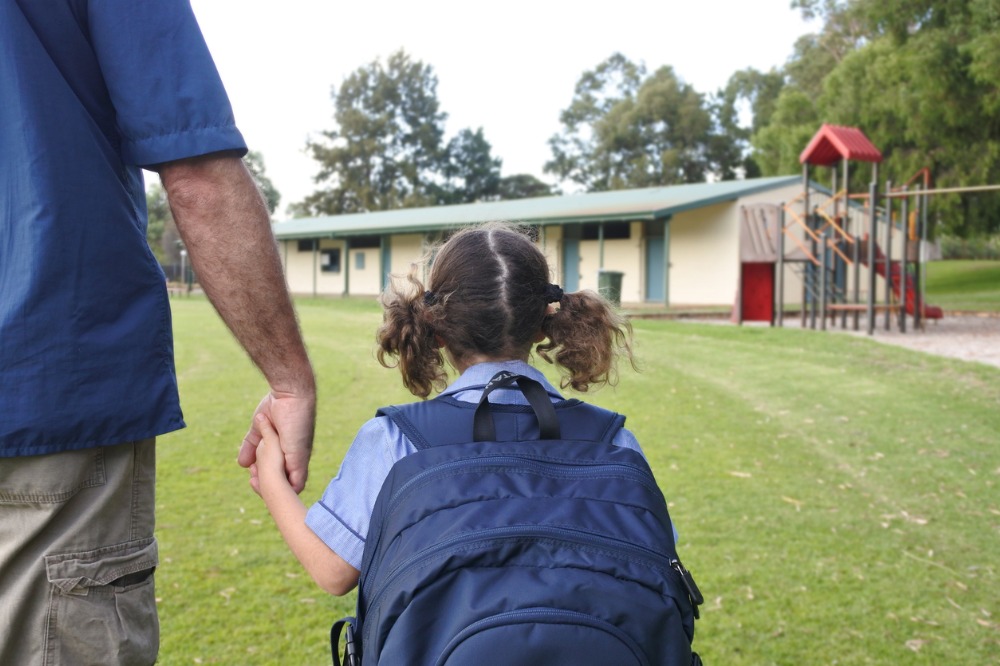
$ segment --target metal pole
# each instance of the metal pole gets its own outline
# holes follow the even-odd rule
[[[893,210],[892,199],[887,198],[885,215],[886,223],[885,247],[884,252],[885,302],[889,307],[892,302],[892,280],[891,276],[892,242],[892,230],[893,226],[892,215]],[[890,330],[891,324],[891,307],[885,308],[884,325],[885,330]],[[891,192],[891,181],[887,181],[886,189],[887,193]]]
[[[875,324],[875,312],[874,308],[875,288],[875,254],[874,250],[877,228],[877,216],[876,212],[877,198],[877,183],[872,180],[869,190],[869,235],[867,251],[868,267],[867,320],[868,335],[873,335]]]
[[[906,333],[906,311],[908,292],[908,248],[909,232],[908,205],[909,199],[903,199],[901,203],[901,215],[903,223],[903,230],[901,248],[901,258],[899,268],[897,272],[900,297],[900,304],[899,329],[901,333]],[[904,192],[906,188],[904,185]]]
[[[855,306],[860,305],[860,234],[855,231],[853,235],[854,240],[852,252],[853,272],[853,293],[851,301]],[[860,313],[857,309],[853,309],[853,330],[859,330],[859,317]],[[862,225],[859,221],[856,225],[851,225],[854,229],[858,230],[862,229]]]
[[[925,192],[921,198],[921,202],[919,240],[918,268],[916,281],[917,290],[916,294],[918,298],[917,307],[920,319],[919,324],[922,328],[925,324],[924,317],[925,300],[926,262],[925,250],[927,246],[928,223],[927,225],[929,198]]]
[[[846,234],[850,234],[850,211],[849,168],[849,160],[844,159],[842,164],[843,172],[843,187],[845,192],[844,203],[844,213],[842,223],[842,227]],[[841,295],[841,302],[848,303],[848,271],[845,265],[843,291]],[[846,330],[847,324],[847,309],[842,312],[841,328]],[[855,310],[855,330],[856,328],[856,318],[857,314]],[[854,246],[856,249],[856,242]]]
[[[776,315],[776,322],[778,327],[783,327],[784,291],[784,238],[785,216],[785,202],[781,202],[779,212],[777,237],[776,280],[776,300],[777,304]]]
[[[835,164],[832,168],[832,189],[834,196],[833,202],[832,217],[834,221],[837,221],[839,210],[838,183],[838,172]],[[837,301],[836,294],[836,285],[830,292],[831,299],[834,303]],[[825,240],[823,251],[828,252]],[[825,318],[826,309],[824,305],[824,316]],[[827,281],[831,276],[826,277]],[[835,314],[832,319],[835,321]],[[834,280],[834,285],[837,283]],[[834,263],[836,266],[836,259]]]
[[[820,308],[821,330],[826,330],[827,310],[828,270],[828,262],[829,252],[828,247],[829,229],[825,229],[822,234],[821,239],[821,249],[822,255],[820,261],[820,277],[819,281],[820,285]]]
[[[810,284],[811,290],[810,313],[810,328],[814,330],[816,327],[816,322],[819,303],[819,295],[817,292],[817,284],[821,278],[818,274],[819,266],[810,263],[810,271],[811,277]],[[810,210],[807,219],[807,227],[815,232],[817,227],[815,214]],[[818,241],[813,237],[811,237],[811,252],[814,258],[818,256]]]
[[[801,327],[805,329],[807,318],[807,308],[811,306],[809,295],[809,283],[811,276],[811,263],[807,262],[803,274],[803,286],[801,308]],[[804,188],[803,207],[803,214],[808,228],[809,223],[810,195],[809,166],[807,162],[803,166],[803,184]]]

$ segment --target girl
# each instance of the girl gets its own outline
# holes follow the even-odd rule
[[[414,395],[425,398],[435,389],[458,400],[478,402],[484,385],[499,371],[506,370],[540,381],[554,402],[563,398],[528,361],[534,347],[541,358],[560,367],[563,386],[586,392],[593,385],[615,384],[617,359],[624,356],[634,368],[630,325],[601,295],[587,291],[567,294],[551,282],[545,255],[522,231],[508,225],[494,223],[457,232],[435,255],[426,289],[413,270],[405,282],[391,285],[383,297],[384,321],[377,333],[379,363],[386,367],[399,366],[404,384]],[[394,463],[417,450],[388,417],[374,417],[362,426],[342,464],[320,501],[307,510],[285,477],[280,438],[266,417],[257,417],[263,436],[251,474],[251,486],[261,495],[289,547],[320,587],[332,594],[343,595],[356,586],[372,509],[382,484]],[[519,390],[499,390],[490,395],[492,403],[528,404]],[[641,451],[632,433],[621,428],[612,443]],[[446,389],[446,361],[460,376]]]

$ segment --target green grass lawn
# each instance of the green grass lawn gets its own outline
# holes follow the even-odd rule
[[[949,260],[931,262],[927,265],[926,296],[928,302],[940,306],[946,310],[964,310],[986,312],[1000,312],[1000,261]]]
[[[1000,369],[902,350],[865,339],[797,330],[722,326],[646,320],[635,323],[642,372],[623,371],[619,386],[593,394],[592,401],[626,414],[662,485],[681,536],[680,553],[706,596],[695,645],[708,664],[996,664],[1000,650]],[[173,299],[178,373],[188,429],[161,438],[159,446],[158,526],[161,560],[157,580],[162,629],[161,664],[328,664],[328,625],[353,609],[354,598],[334,599],[316,589],[287,550],[235,459],[250,413],[266,387],[202,299]],[[379,367],[371,350],[380,314],[373,301],[314,301],[297,304],[319,378],[321,402],[307,504],[318,498],[360,424],[380,405],[407,400],[396,372]]]

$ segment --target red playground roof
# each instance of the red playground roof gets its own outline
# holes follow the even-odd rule
[[[859,128],[823,124],[806,148],[800,155],[800,163],[824,166],[830,166],[844,159],[877,163],[882,161],[882,154],[869,140]]]

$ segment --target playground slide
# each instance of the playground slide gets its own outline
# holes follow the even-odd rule
[[[916,287],[914,277],[907,271],[905,275],[906,283],[906,313],[913,316],[916,303]],[[900,275],[902,271],[901,261],[895,260],[889,263],[892,289],[898,302],[900,296]],[[886,266],[885,256],[877,242],[875,248],[876,272],[885,279]],[[924,303],[922,317],[926,319],[939,319],[943,318],[943,310],[939,307]]]

